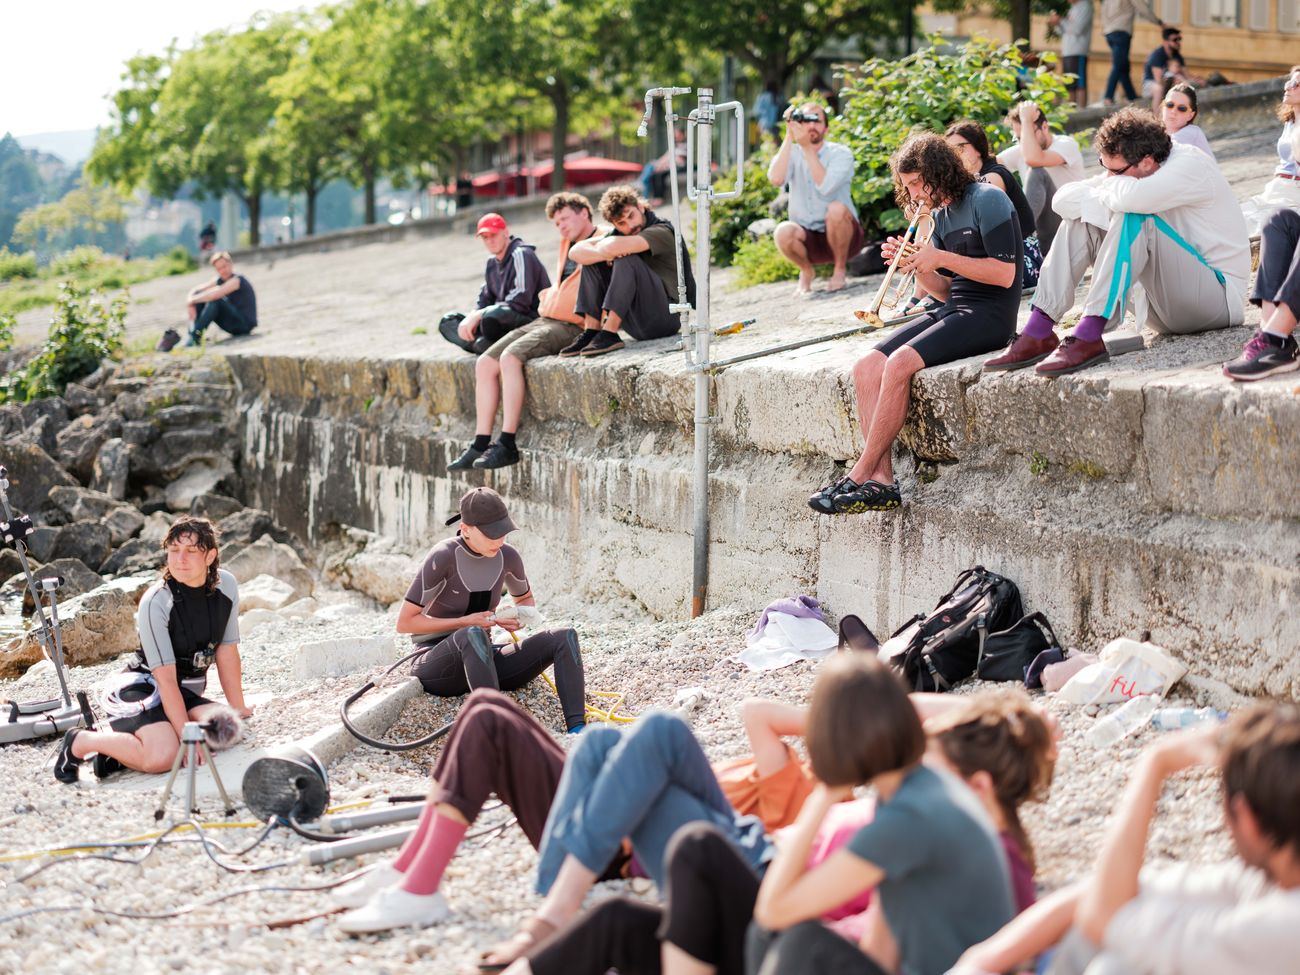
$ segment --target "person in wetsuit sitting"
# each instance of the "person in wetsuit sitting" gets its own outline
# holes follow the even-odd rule
[[[153,773],[167,771],[175,759],[183,726],[189,721],[206,722],[225,711],[224,706],[204,697],[209,667],[215,662],[219,681],[229,707],[243,719],[253,715],[244,701],[239,650],[237,581],[231,573],[220,568],[216,529],[207,518],[182,516],[173,523],[162,543],[167,556],[160,580],[147,589],[139,605],[136,621],[141,644],[136,659],[102,697],[112,714],[108,731],[73,729],[66,733],[53,772],[61,782],[75,783],[82,760],[95,753],[95,772],[101,775],[122,767]]]
[[[433,546],[406,594],[396,624],[398,632],[412,635],[417,645],[425,644],[430,648],[412,660],[412,671],[429,694],[458,697],[478,688],[514,690],[524,686],[552,665],[567,731],[578,732],[585,724],[584,674],[577,636],[572,628],[547,630],[529,635],[516,643],[491,644],[488,631],[494,624],[513,634],[522,625],[517,618],[498,617],[496,611],[504,587],[517,607],[536,605],[518,550],[505,542],[505,536],[516,528],[501,497],[490,488],[480,487],[466,493],[448,524],[460,521],[458,534]]]

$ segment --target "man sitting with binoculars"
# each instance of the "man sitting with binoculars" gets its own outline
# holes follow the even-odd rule
[[[825,140],[828,126],[825,107],[811,101],[786,112],[786,134],[768,169],[768,177],[774,185],[787,188],[789,196],[788,220],[778,225],[773,236],[780,253],[800,269],[796,295],[809,294],[815,277],[814,265],[829,263],[834,266],[827,291],[839,291],[845,287],[847,260],[863,249],[863,233],[850,192],[856,163],[850,147]]]

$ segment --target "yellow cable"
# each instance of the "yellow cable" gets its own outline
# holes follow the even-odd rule
[[[632,723],[637,719],[632,716],[620,715],[616,713],[622,706],[627,692],[587,691],[589,696],[614,699],[614,703],[604,710],[589,704],[584,704],[585,716],[598,721],[610,723]],[[558,689],[548,673],[543,672],[542,677],[558,698]]]

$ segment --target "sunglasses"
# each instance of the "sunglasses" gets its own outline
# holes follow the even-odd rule
[[[1134,167],[1135,164],[1131,163],[1120,169],[1113,169],[1103,166],[1111,175],[1122,175],[1124,174]]]
[[[1163,102],[1164,108],[1176,110],[1181,113],[1188,113],[1192,111],[1190,105],[1185,105],[1177,103],[1171,100],[1167,100]]]

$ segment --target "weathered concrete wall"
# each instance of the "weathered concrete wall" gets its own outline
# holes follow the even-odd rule
[[[1025,376],[985,379],[972,361],[927,371],[918,379],[906,440],[914,449],[896,458],[908,503],[897,513],[829,518],[812,514],[803,501],[831,467],[859,450],[847,368],[864,346],[841,342],[806,357],[767,359],[730,368],[715,379],[716,450],[712,465],[710,603],[758,608],[782,594],[813,592],[837,614],[856,612],[883,633],[934,602],[961,568],[979,563],[1017,579],[1031,608],[1044,610],[1067,641],[1094,649],[1110,637],[1145,630],[1184,656],[1193,672],[1251,693],[1300,697],[1300,502],[1292,489],[1300,473],[1300,403],[1287,384],[1269,383],[1241,389],[1215,376],[1205,363],[1227,358],[1239,334],[1187,338],[1128,358],[1132,363],[1053,382]],[[540,590],[618,591],[660,616],[687,612],[691,574],[691,378],[679,357],[654,342],[595,362],[540,361],[529,366],[529,408],[521,438],[525,461],[504,471],[458,475],[445,468],[471,435],[472,371],[470,359],[335,359],[244,354],[230,358],[243,392],[243,476],[254,502],[310,538],[323,537],[331,524],[353,525],[401,538],[418,550],[445,533],[442,521],[466,487],[489,482],[508,497]]]

